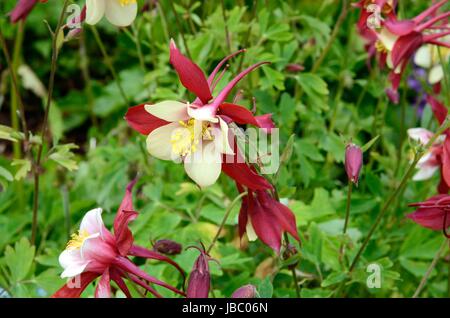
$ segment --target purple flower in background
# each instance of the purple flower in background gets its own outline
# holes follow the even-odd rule
[[[253,285],[249,284],[241,287],[234,291],[232,295],[231,294],[231,298],[257,298],[257,294],[258,295],[256,287]]]

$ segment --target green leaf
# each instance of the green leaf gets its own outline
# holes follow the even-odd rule
[[[380,135],[377,135],[377,136],[373,138],[368,142],[361,148],[363,152],[365,152],[372,147],[375,142],[379,139]]]
[[[16,159],[10,164],[13,166],[18,166],[19,168],[16,172],[14,178],[16,180],[20,180],[26,177],[29,171],[30,173],[31,169],[31,163],[29,160],[23,159]]]
[[[78,170],[78,166],[75,160],[72,159],[76,156],[73,154],[72,149],[76,149],[80,148],[76,145],[72,143],[69,144],[61,145],[56,146],[53,151],[49,156],[49,160],[50,159],[56,162],[70,171]]]
[[[261,281],[257,288],[260,298],[272,298],[273,294],[273,286],[269,276],[268,276],[263,280]]]
[[[29,241],[25,238],[22,238],[20,241],[16,242],[14,248],[7,246],[5,250],[5,254],[4,258],[7,265],[11,274],[11,279],[15,282],[19,282],[25,278],[26,278],[30,271],[33,261],[35,253],[35,247],[30,245]]]
[[[333,272],[324,279],[321,284],[321,287],[326,287],[334,285],[343,281],[347,278],[347,274],[344,272]]]

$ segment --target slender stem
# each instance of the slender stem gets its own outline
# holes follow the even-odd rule
[[[346,212],[344,225],[343,230],[343,234],[344,236],[346,235],[348,226],[350,214],[351,200],[353,185],[353,183],[350,179],[348,182],[348,189],[346,207]],[[344,256],[345,252],[345,246],[344,242],[341,243],[339,259],[342,260]]]
[[[0,45],[2,48],[11,76],[12,82],[18,102],[19,102],[20,117],[22,122],[22,129],[25,136],[25,140],[28,140],[29,136],[28,135],[28,128],[25,117],[24,103],[20,94],[16,71],[6,44],[6,41],[4,37],[2,29],[0,23]]]
[[[207,250],[208,255],[210,251],[211,251],[219,237],[233,208],[243,197],[247,195],[247,192],[242,192],[231,202],[226,211],[223,219],[213,240],[207,249]]]
[[[257,10],[257,6],[258,2],[255,0],[253,2],[252,12],[251,15],[248,29],[245,37],[244,44],[244,48],[245,48],[249,45],[252,28],[252,24],[250,22],[254,20],[256,16]],[[238,73],[240,73],[242,69],[245,55],[243,54],[242,54],[240,59],[238,69]]]
[[[33,169],[34,177],[34,189],[33,208],[32,227],[31,244],[34,245],[36,239],[38,220],[39,194],[40,167],[43,149],[45,143],[44,138],[46,134],[48,126],[48,118],[51,106],[57,65],[58,53],[58,37],[63,24],[67,6],[68,6],[69,0],[65,0],[63,6],[54,34],[52,36],[52,56],[50,73],[47,98],[41,135],[42,141],[38,148],[38,150],[35,165]]]
[[[424,287],[431,273],[435,267],[441,255],[447,246],[448,244],[448,239],[446,238],[437,252],[425,274],[422,279],[420,283],[412,297],[413,298],[417,298]]]
[[[181,35],[184,46],[186,50],[186,52],[189,58],[192,59],[192,57],[190,53],[189,47],[188,47],[184,32],[182,27],[180,19],[175,7],[173,1],[169,1],[171,8],[175,17],[176,22],[178,30]]]
[[[448,117],[440,128],[423,148],[419,149],[415,154],[413,162],[410,165],[407,171],[403,177],[399,185],[392,193],[386,201],[372,226],[369,231],[363,243],[357,253],[349,269],[349,273],[353,272],[362,254],[370,240],[372,236],[375,231],[389,208],[394,200],[397,196],[402,190],[411,177],[418,162],[422,158],[425,153],[443,132],[450,127],[450,121]]]
[[[111,59],[107,52],[107,51],[95,26],[91,26],[91,29],[94,35],[94,37],[99,47],[104,59],[104,61],[115,81],[121,95],[126,105],[129,106],[129,101],[121,84],[120,79],[114,67]]]
[[[132,29],[134,41],[136,45],[136,49],[140,65],[141,68],[144,74],[146,73],[146,68],[144,56],[139,38],[139,33],[140,25],[136,27],[135,28],[132,24]],[[148,92],[148,96],[150,99],[151,94],[150,87],[146,84],[145,83],[147,94]]]
[[[324,49],[319,57],[314,64],[311,70],[312,73],[315,73],[319,68],[330,50],[334,42],[338,35],[339,30],[347,15],[348,11],[348,0],[342,0],[342,9],[334,28],[328,41]]]
[[[92,124],[96,127],[98,126],[97,119],[94,112],[94,104],[95,98],[93,92],[91,81],[91,78],[89,70],[89,58],[87,53],[86,44],[85,33],[81,32],[79,39],[79,41],[80,65],[85,86],[85,92],[87,96],[88,104],[89,111]]]
[[[231,43],[230,36],[227,23],[227,17],[225,7],[224,0],[221,0],[221,4],[222,14],[224,22],[224,27],[226,42],[229,53],[231,53]]]
[[[298,281],[297,274],[294,266],[291,269],[292,276],[296,291],[296,294],[297,298],[301,298],[301,293],[300,286]],[[284,238],[287,246],[288,245],[290,244],[289,238],[286,232],[284,234]],[[278,192],[277,192],[275,187],[274,186],[275,192],[275,196],[276,196],[278,201],[279,201],[278,196]]]

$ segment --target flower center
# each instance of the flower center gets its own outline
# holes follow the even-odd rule
[[[81,231],[78,231],[78,232],[71,235],[71,238],[68,243],[66,249],[69,250],[75,250],[80,249],[84,242],[89,236],[89,233],[85,230]]]
[[[125,6],[129,5],[137,3],[136,2],[136,0],[119,0],[119,2],[121,6]]]
[[[209,122],[204,122],[196,120],[191,118],[187,122],[183,121],[179,121],[179,123],[182,127],[176,129],[172,134],[170,141],[172,145],[172,152],[181,156],[185,156],[197,151],[200,141],[207,140],[213,140],[214,138],[211,133],[211,128]]]
[[[378,39],[375,43],[375,47],[378,52],[383,53],[388,53],[388,50],[384,44],[379,40]]]

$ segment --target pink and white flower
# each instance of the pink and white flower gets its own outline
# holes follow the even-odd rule
[[[124,198],[114,220],[114,235],[105,227],[101,215],[103,211],[99,208],[87,212],[80,224],[79,230],[68,243],[66,249],[60,254],[59,261],[64,270],[61,275],[62,278],[76,278],[79,284],[67,283],[52,296],[58,298],[72,298],[79,297],[83,291],[92,281],[101,276],[95,291],[95,296],[100,298],[111,297],[111,281],[114,281],[127,297],[132,297],[123,278],[129,279],[157,297],[162,297],[152,286],[154,284],[164,287],[181,295],[185,294],[172,286],[149,275],[133,263],[128,257],[132,256],[163,261],[173,265],[184,277],[184,273],[178,265],[169,258],[159,253],[134,244],[134,240],[128,224],[137,217],[138,213],[133,208],[131,191],[135,182],[131,182],[128,187]]]

